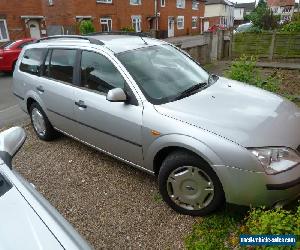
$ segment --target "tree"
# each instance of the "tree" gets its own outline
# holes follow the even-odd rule
[[[84,20],[80,22],[79,31],[80,29],[80,34],[82,34],[82,35],[90,33],[95,32],[95,29],[91,20]]]
[[[247,18],[253,23],[254,27],[264,30],[273,30],[277,28],[279,24],[280,16],[278,15],[274,15],[272,10],[268,7],[266,2],[264,1],[266,0],[259,0],[258,4],[254,10],[253,11]]]

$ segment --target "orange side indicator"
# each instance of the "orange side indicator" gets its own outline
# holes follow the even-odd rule
[[[151,134],[154,136],[159,136],[160,134],[161,133],[155,130],[151,130]]]

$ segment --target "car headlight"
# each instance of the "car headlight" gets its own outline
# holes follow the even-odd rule
[[[300,157],[298,153],[292,149],[284,147],[269,147],[267,148],[253,148],[249,149],[252,154],[255,155],[260,162],[264,168],[266,173],[269,174],[274,174],[282,172],[291,168],[300,163]]]

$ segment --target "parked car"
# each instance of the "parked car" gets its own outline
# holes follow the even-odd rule
[[[217,209],[224,201],[241,205],[273,205],[296,198],[300,193],[300,110],[295,104],[279,96],[249,85],[210,74],[189,56],[178,48],[166,42],[145,37],[111,34],[104,35],[100,33],[89,36],[61,36],[47,38],[28,46],[22,52],[14,73],[13,92],[19,98],[22,109],[30,114],[34,130],[39,138],[47,141],[55,138],[58,131],[151,174],[158,176],[160,193],[165,201],[175,210],[183,214],[196,215],[204,215]]]
[[[32,43],[33,39],[29,38],[25,38],[25,39],[18,40],[16,41],[12,41],[5,43],[1,46],[0,47],[0,72],[11,72],[14,70],[15,64],[21,51],[24,46],[29,44]]]
[[[221,25],[214,25],[208,28],[208,32],[215,32],[219,30],[224,30],[227,28],[225,26]]]
[[[246,24],[242,24],[237,27],[234,31],[234,33],[241,33],[250,31],[254,26],[252,23],[244,23]]]
[[[35,189],[35,188],[24,179],[16,172],[12,168],[12,158],[20,148],[25,140],[26,135],[23,129],[19,127],[14,127],[0,133],[0,222],[1,220],[0,235],[1,249],[21,249],[25,250],[46,249],[68,249],[72,250],[76,249],[80,250],[87,249],[92,249],[89,245],[73,228]]]

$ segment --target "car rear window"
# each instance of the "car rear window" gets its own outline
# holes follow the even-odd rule
[[[39,75],[41,67],[45,54],[46,50],[45,49],[37,48],[32,48],[34,49],[30,49],[26,50],[22,59],[20,66],[20,70],[27,73],[34,75]]]
[[[45,64],[45,73],[50,78],[69,83],[73,83],[73,72],[75,64],[77,50],[71,49],[53,49],[50,61],[49,61],[47,56],[47,58]]]

